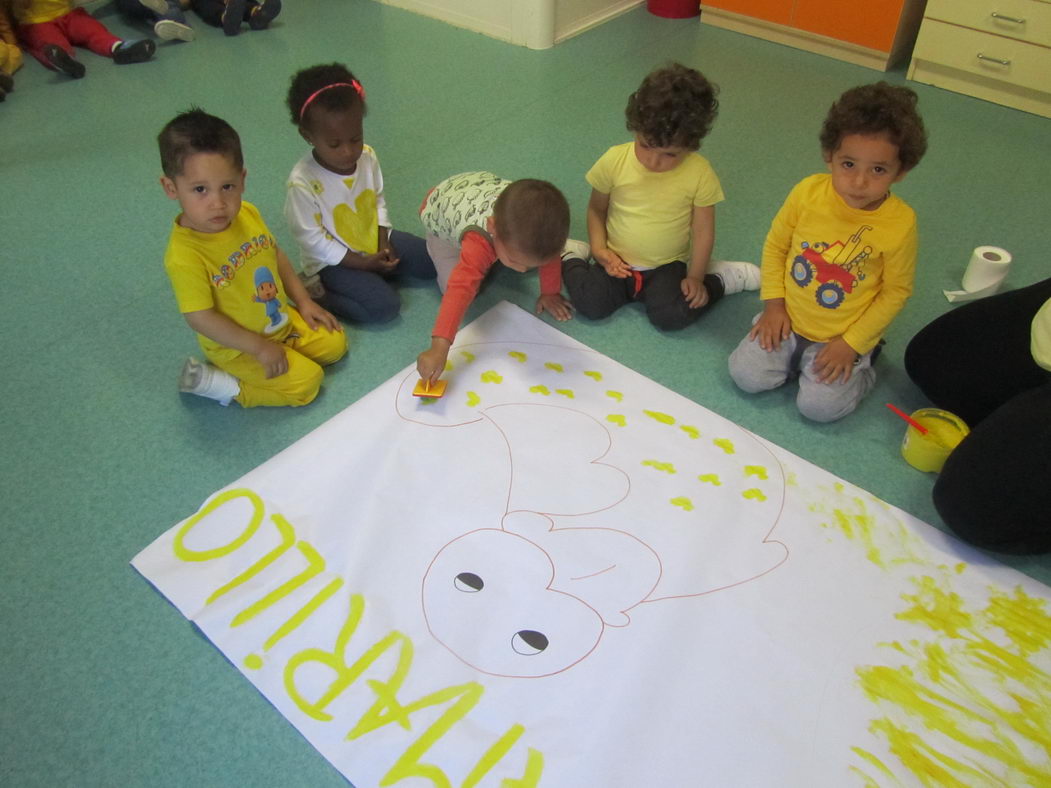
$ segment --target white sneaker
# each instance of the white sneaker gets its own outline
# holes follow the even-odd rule
[[[190,26],[171,20],[164,19],[156,22],[153,29],[158,38],[165,40],[172,40],[193,41],[195,37],[195,32]]]
[[[179,377],[179,390],[185,393],[190,393],[216,400],[223,406],[227,406],[230,402],[240,391],[239,381],[232,375],[210,364],[203,363],[192,357],[186,360]]]
[[[582,241],[567,239],[561,257],[563,261],[571,259],[581,259],[586,262],[590,259],[590,248],[588,244]]]
[[[746,262],[719,261],[711,263],[708,269],[708,273],[718,275],[723,282],[725,295],[735,294],[744,291],[754,291],[759,289],[761,281],[761,270],[759,266]]]

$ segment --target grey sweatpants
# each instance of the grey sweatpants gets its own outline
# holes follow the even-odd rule
[[[825,345],[808,340],[793,332],[787,340],[782,341],[779,350],[765,351],[759,344],[757,339],[744,338],[729,357],[729,371],[734,382],[745,392],[756,393],[773,389],[784,384],[791,376],[799,375],[799,389],[796,402],[800,413],[808,419],[819,422],[831,422],[842,418],[852,412],[874,385],[876,376],[871,366],[871,352],[860,357],[848,382],[821,383],[813,369],[814,359]]]

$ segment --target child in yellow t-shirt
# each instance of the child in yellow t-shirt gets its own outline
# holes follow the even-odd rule
[[[649,74],[627,102],[627,129],[634,133],[634,141],[609,148],[586,175],[592,190],[586,213],[593,266],[580,259],[567,259],[563,265],[563,277],[572,305],[582,316],[593,319],[605,317],[633,299],[643,303],[650,322],[661,330],[684,329],[725,294],[758,289],[759,268],[751,263],[710,262],[714,241],[715,204],[723,200],[721,185],[708,160],[696,152],[714,121],[718,109],[717,88],[699,72],[676,63]]]
[[[763,248],[761,297],[765,308],[729,359],[730,374],[739,387],[751,393],[777,388],[792,376],[799,375],[798,407],[803,416],[818,422],[832,422],[852,412],[876,382],[872,362],[883,333],[911,295],[917,246],[916,217],[911,208],[889,190],[917,165],[926,150],[926,132],[916,108],[917,95],[907,88],[882,82],[849,89],[833,104],[823,124],[819,142],[830,173],[812,175],[797,184],[774,219]]]
[[[165,126],[158,138],[163,170],[162,185],[168,197],[179,201],[182,211],[174,223],[164,262],[183,316],[195,331],[209,365],[189,358],[180,377],[180,390],[218,400],[224,406],[233,398],[244,407],[264,405],[304,405],[316,398],[323,376],[322,366],[335,362],[345,354],[348,342],[337,320],[312,300],[254,206],[241,200],[246,173],[238,135],[228,123],[197,108],[179,115]]]

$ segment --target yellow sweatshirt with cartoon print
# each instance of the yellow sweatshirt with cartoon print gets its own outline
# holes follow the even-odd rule
[[[850,208],[834,190],[829,173],[809,176],[796,185],[775,217],[764,243],[760,297],[764,300],[783,298],[794,331],[809,340],[824,343],[841,336],[859,355],[871,350],[912,293],[917,245],[916,213],[902,200],[891,193],[875,211]]]

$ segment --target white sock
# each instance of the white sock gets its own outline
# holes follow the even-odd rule
[[[187,359],[180,374],[179,383],[180,391],[216,400],[223,406],[227,406],[240,392],[240,383],[234,376],[210,364],[203,363],[192,357]]]

